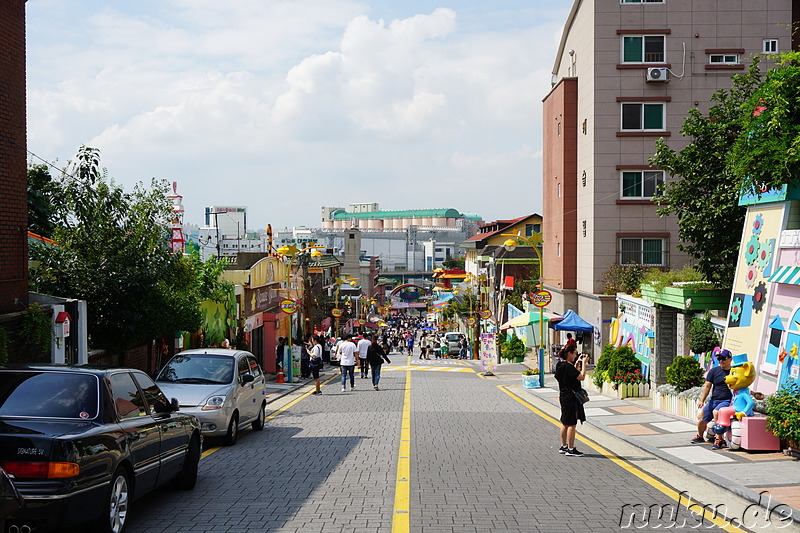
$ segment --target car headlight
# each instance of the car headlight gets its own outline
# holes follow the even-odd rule
[[[207,399],[205,403],[206,404],[202,406],[201,410],[214,410],[222,408],[225,401],[225,396],[212,396]]]

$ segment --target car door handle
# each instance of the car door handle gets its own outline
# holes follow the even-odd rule
[[[129,441],[134,442],[139,440],[140,438],[140,434],[137,432],[132,432],[134,433],[130,433],[128,437]]]

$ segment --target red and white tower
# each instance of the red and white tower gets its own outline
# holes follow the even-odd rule
[[[172,235],[170,243],[171,250],[175,253],[184,253],[185,247],[185,238],[183,229],[184,209],[182,203],[182,196],[177,193],[177,182],[172,183],[173,193],[167,196],[171,200],[172,204],[171,231]]]

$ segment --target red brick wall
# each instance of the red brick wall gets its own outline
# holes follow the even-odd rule
[[[3,0],[0,4],[0,213],[0,309],[0,313],[19,311],[27,301],[28,282],[27,267],[27,197],[26,152],[25,0]]]
[[[547,285],[563,289],[576,289],[577,218],[576,208],[577,180],[577,79],[563,79],[544,100],[543,111],[543,235],[543,276]],[[561,243],[561,257],[557,251]]]

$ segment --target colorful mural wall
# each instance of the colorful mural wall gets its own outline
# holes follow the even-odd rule
[[[642,373],[648,378],[655,338],[655,334],[653,330],[654,309],[644,300],[619,293],[617,298],[619,313],[617,317],[612,319],[609,340],[616,347],[627,345],[632,348],[636,356],[642,363]]]
[[[769,395],[789,380],[797,381],[800,368],[800,239],[800,227],[794,219],[800,196],[795,189],[771,192],[759,198],[742,198],[741,203],[748,206],[740,252],[728,316],[728,323],[723,346],[735,354],[747,354],[748,360],[755,365],[757,377],[750,389]]]

